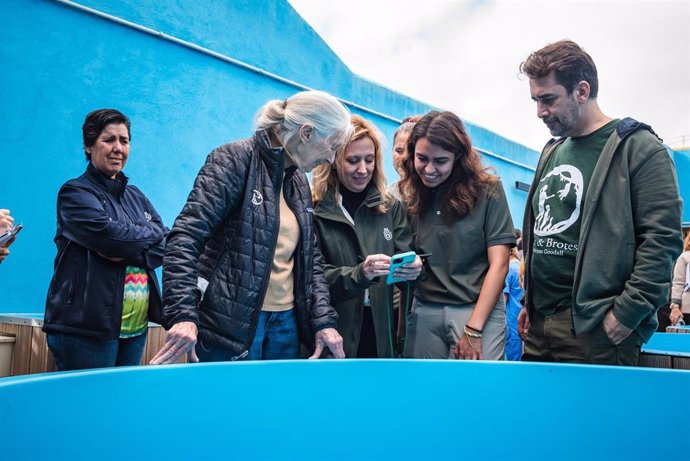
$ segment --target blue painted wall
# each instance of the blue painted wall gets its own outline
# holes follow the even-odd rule
[[[676,165],[680,195],[684,198],[683,217],[683,226],[686,228],[690,227],[690,148],[683,149],[680,149],[673,152],[673,158]]]
[[[80,175],[86,165],[81,144],[81,124],[86,113],[98,107],[115,107],[132,119],[132,149],[125,173],[147,194],[169,226],[177,215],[208,152],[218,144],[251,135],[254,114],[268,99],[283,98],[301,90],[296,86],[61,3],[54,0],[2,0],[4,19],[0,32],[0,118],[3,122],[0,138],[3,177],[0,183],[0,207],[9,209],[24,229],[11,249],[12,254],[0,267],[0,312],[42,312],[54,258],[55,202],[57,191],[66,180]],[[311,88],[321,89],[371,110],[351,109],[376,123],[389,140],[398,124],[396,120],[433,109],[428,105],[385,88],[352,73],[285,0],[207,0],[200,2],[179,0],[137,1],[81,0],[79,4],[192,43]],[[503,179],[515,225],[521,224],[526,193],[515,189],[515,180],[530,184],[538,153],[481,127],[467,124],[476,147],[511,160],[485,155],[484,159]],[[391,182],[396,177],[389,157],[385,167]]]

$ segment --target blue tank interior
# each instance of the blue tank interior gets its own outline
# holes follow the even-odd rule
[[[690,403],[686,398],[663,398],[677,391],[682,397],[690,387],[690,372],[678,370],[520,363],[393,360],[298,361],[229,363],[127,368],[50,374],[0,380],[2,458],[6,459],[41,460],[97,459],[102,460],[141,459],[191,460],[206,459],[300,460],[307,459],[378,460],[507,459],[520,460],[617,460],[682,459],[684,437],[665,437],[671,427],[681,429],[687,425]]]

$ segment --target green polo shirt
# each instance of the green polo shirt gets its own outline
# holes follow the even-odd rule
[[[513,229],[513,224],[502,184],[500,182],[493,186],[478,200],[472,213],[448,223],[444,221],[442,214],[442,205],[447,189],[443,184],[434,190],[434,205],[421,215],[411,216],[410,221],[415,237],[415,247],[418,254],[432,253],[427,259],[426,276],[415,290],[415,295],[422,301],[445,304],[474,304],[477,300],[489,266],[487,248],[496,245],[514,246],[516,242]]]
[[[619,120],[613,120],[591,134],[581,137],[567,138],[554,152],[545,167],[534,194],[531,205],[535,219],[530,267],[533,307],[543,315],[549,315],[558,310],[570,308],[572,304],[572,290],[576,258],[579,244],[582,210],[585,203],[585,197],[593,171],[604,146],[615,129]]]

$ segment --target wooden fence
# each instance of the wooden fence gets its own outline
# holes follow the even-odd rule
[[[45,333],[41,330],[43,323],[42,316],[38,314],[34,315],[18,315],[6,314],[0,316],[0,334],[14,336],[15,340],[10,376],[56,371],[55,363],[47,345]],[[142,365],[146,365],[164,344],[166,331],[158,324],[149,323],[145,348],[142,360]],[[177,362],[182,363],[186,362],[186,357]]]

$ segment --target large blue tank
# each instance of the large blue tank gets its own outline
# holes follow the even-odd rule
[[[259,460],[471,460],[628,460],[687,459],[685,428],[690,410],[687,392],[690,387],[690,371],[596,366],[481,362],[393,360],[296,361],[227,363],[124,368],[0,379],[0,452],[6,460],[195,460],[218,459]]]

